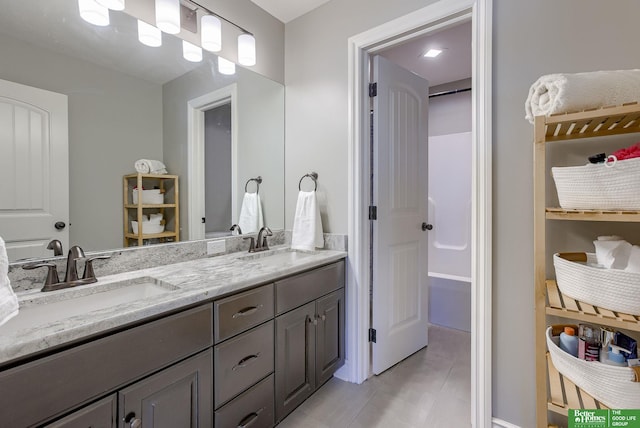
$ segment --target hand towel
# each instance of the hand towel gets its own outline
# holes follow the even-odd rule
[[[320,248],[324,247],[323,231],[319,207],[317,200],[315,191],[306,192],[301,190],[298,195],[297,204],[294,218],[292,234],[291,248],[294,249],[312,251],[316,248]]]
[[[535,116],[577,111],[608,106],[620,105],[631,102],[640,102],[640,69],[619,70],[588,72],[571,74],[567,73],[552,74],[541,76],[531,87],[525,105],[526,119],[533,124]]]
[[[17,298],[11,286],[8,276],[8,271],[9,263],[4,240],[0,236],[0,325],[5,323],[14,316],[18,314],[19,306]]]
[[[619,237],[599,237],[594,243],[597,261],[599,265],[609,269],[625,269],[628,263],[631,252],[632,245],[626,241],[621,239],[611,239]]]
[[[167,174],[166,165],[165,167],[164,163],[158,160],[140,159],[135,162],[134,166],[137,172],[144,174],[156,174],[158,175]]]
[[[243,199],[238,224],[244,234],[257,232],[264,226],[262,210],[260,197],[258,193],[245,193]]]

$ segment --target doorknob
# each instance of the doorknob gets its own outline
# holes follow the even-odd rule
[[[422,231],[432,230],[433,229],[433,225],[432,224],[428,224],[425,222],[423,222],[421,227],[422,229]]]
[[[59,221],[55,223],[54,226],[57,230],[63,230],[66,226],[65,222]]]

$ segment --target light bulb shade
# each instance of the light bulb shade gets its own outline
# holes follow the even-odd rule
[[[125,6],[125,0],[96,0],[99,4],[112,10],[116,10],[119,11],[124,10]]]
[[[193,62],[198,62],[202,61],[203,56],[202,49],[198,46],[184,40],[183,39],[182,45],[183,43],[183,57],[187,60]]]
[[[238,60],[241,65],[252,66],[256,64],[256,58],[255,39],[252,35],[248,34],[243,34],[238,37]]]
[[[235,63],[232,62],[225,59],[221,57],[218,57],[218,71],[222,74],[227,75],[231,75],[235,74]]]
[[[217,52],[221,50],[222,46],[222,34],[221,21],[217,17],[210,15],[204,15],[201,20],[201,43],[203,48],[212,52]]]
[[[105,26],[109,25],[109,10],[105,7],[99,4],[94,0],[78,0],[79,12],[80,16],[86,21],[94,25],[101,26]]]
[[[138,20],[138,38],[141,43],[148,46],[153,47],[158,47],[162,45],[162,35],[161,31],[157,28],[143,21]]]
[[[156,24],[157,27],[164,32],[170,34],[177,34],[181,31],[180,22],[180,0],[155,0]]]

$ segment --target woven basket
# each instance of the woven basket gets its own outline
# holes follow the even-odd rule
[[[583,166],[569,167],[552,167],[552,173],[556,187],[560,206],[564,209],[627,210],[640,210],[640,170],[640,158],[633,158],[606,164],[588,164]]]
[[[558,345],[559,341],[559,334],[565,326],[555,326],[547,328],[546,335],[547,346],[555,368],[564,376],[596,399],[612,409],[640,409],[640,384],[637,380],[636,372],[632,368],[607,365],[599,362],[587,361],[576,358],[560,349]]]
[[[626,271],[618,269],[609,269],[591,266],[596,264],[596,256],[592,253],[556,253],[553,258],[558,288],[565,295],[592,305],[623,313],[635,315],[640,314],[640,273]]]

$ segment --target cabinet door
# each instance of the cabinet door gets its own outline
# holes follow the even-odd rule
[[[53,423],[45,426],[48,428],[116,428],[116,394],[113,395],[86,406],[67,416]]]
[[[119,420],[122,427],[136,426],[131,423],[136,419],[140,419],[142,428],[208,428],[212,426],[212,367],[213,363],[212,350],[209,349],[180,363],[170,367],[121,391],[119,395]]]
[[[344,349],[345,345],[344,328],[344,288],[317,300],[316,305],[317,322],[316,339],[316,381],[318,387],[323,384],[332,377],[336,370],[344,364]]]
[[[313,393],[315,386],[315,302],[310,303],[276,318],[276,420],[281,420]]]

